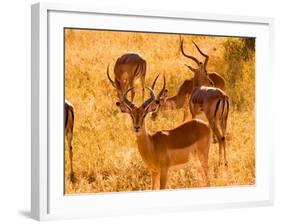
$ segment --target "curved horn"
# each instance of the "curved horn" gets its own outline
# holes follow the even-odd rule
[[[164,81],[163,86],[161,90],[158,95],[158,98],[160,98],[164,92],[166,87],[166,83],[165,74],[164,77]]]
[[[116,85],[114,81],[110,78],[109,71],[109,65],[108,63],[107,70],[107,76],[113,87],[116,88]]]
[[[152,90],[154,90],[155,85],[158,78],[160,74],[158,74],[153,82],[153,83],[151,87]]]
[[[183,43],[183,39],[181,39],[180,42],[180,48],[183,55],[188,58],[192,60],[197,63],[198,66],[200,62],[194,57],[186,54],[184,51]]]
[[[147,88],[150,92],[150,98],[143,103],[142,106],[144,108],[145,108],[151,103],[155,100],[156,97],[155,96],[154,92],[150,87],[146,87],[146,90]]]
[[[209,58],[209,56],[208,55],[203,53],[194,41],[192,41],[195,46],[201,55],[205,57],[204,66],[206,70],[206,68]]]
[[[132,102],[127,99],[127,96],[128,92],[132,90],[133,88],[133,87],[129,89],[123,94],[123,96],[122,101],[131,109],[133,109],[135,106]]]

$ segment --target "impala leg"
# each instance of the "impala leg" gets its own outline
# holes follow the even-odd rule
[[[224,154],[224,164],[227,168],[228,164],[226,153],[226,143],[224,135],[222,138],[222,143]]]
[[[197,165],[198,165],[196,169],[197,171],[197,176],[199,173],[200,177],[199,182],[199,186],[205,186],[203,187],[208,186],[206,187],[210,186],[210,183],[208,177],[208,168],[204,162],[200,161],[199,161]],[[203,183],[202,185],[202,181],[203,179]]]
[[[216,136],[213,132],[214,131],[210,131],[212,132],[212,139],[214,144],[218,142],[218,140]]]
[[[151,174],[152,184],[152,190],[159,190],[160,188],[160,172],[153,172],[152,170]]]
[[[142,100],[144,101],[145,87],[145,76],[142,76],[141,78],[142,92]]]
[[[219,167],[222,163],[222,155],[223,143],[222,139],[223,141],[223,137],[219,130],[217,126],[217,123],[215,121],[211,121],[213,122],[210,122],[211,126],[211,128],[219,143],[219,160],[218,165]]]
[[[226,141],[225,136],[226,136],[227,120],[227,116],[223,118],[221,122],[222,136],[223,134],[222,139],[222,141],[224,153],[224,165],[227,166],[228,166],[228,163],[226,153]]]
[[[71,182],[74,182],[74,178],[73,165],[73,152],[72,141],[73,137],[71,133],[69,133],[67,137],[69,149],[69,153],[70,169],[70,178]]]
[[[208,156],[207,159],[205,157],[207,156],[203,156],[203,158],[201,158],[201,165],[203,172],[206,185],[206,186],[210,186],[210,184],[208,174]]]
[[[210,136],[207,138],[202,140],[200,144],[201,146],[199,147],[206,149],[203,151],[198,151],[198,156],[201,166],[201,170],[203,170],[204,177],[206,185],[206,186],[210,186],[210,184],[208,172],[208,159],[210,144]]]
[[[220,140],[219,141],[219,159],[218,166],[221,166],[222,164],[222,144]]]
[[[134,88],[133,89],[134,85],[135,80],[132,80],[129,82],[128,89],[131,88],[133,88],[131,91],[131,101],[133,102],[135,95],[135,89]]]
[[[160,174],[160,189],[165,189],[167,181],[168,169],[166,168],[162,168]]]

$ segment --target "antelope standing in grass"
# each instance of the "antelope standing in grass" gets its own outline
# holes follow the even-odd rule
[[[196,69],[190,66],[186,66],[194,73],[193,84],[193,88],[189,102],[190,111],[193,119],[203,111],[210,125],[212,130],[218,141],[219,145],[219,160],[218,164],[221,165],[222,163],[222,150],[224,154],[224,163],[226,167],[228,163],[226,156],[226,146],[225,139],[229,109],[229,99],[227,95],[223,92],[222,88],[224,88],[224,80],[219,78],[219,76],[217,76],[217,85],[221,87],[221,88],[210,87],[210,86],[214,86],[215,81],[214,83],[210,78],[206,69],[209,57],[201,51],[199,47],[193,42],[197,49],[205,58],[204,63],[200,62],[194,57],[189,55],[184,52],[183,44],[183,40],[181,40],[181,50],[184,56],[191,59],[197,63],[198,67]]]
[[[200,173],[204,178],[206,186],[209,186],[208,171],[208,156],[210,144],[210,128],[205,122],[198,120],[194,120],[188,121],[173,129],[157,131],[156,133],[151,134],[146,130],[145,119],[147,114],[155,111],[159,105],[159,102],[156,98],[152,89],[148,88],[150,92],[150,98],[144,102],[140,107],[135,106],[134,104],[127,99],[127,93],[133,89],[127,90],[123,96],[121,102],[117,102],[116,104],[123,113],[127,113],[132,117],[133,129],[136,134],[138,149],[142,159],[150,170],[152,179],[152,189],[158,190],[159,189],[165,189],[169,170],[185,167],[192,159],[197,159],[200,165]],[[165,84],[162,90],[162,92],[165,88]]]
[[[116,61],[114,68],[114,82],[111,78],[109,74],[109,66],[108,64],[107,71],[107,76],[109,80],[117,92],[117,96],[120,100],[127,89],[134,87],[135,82],[139,79],[141,83],[142,89],[142,96],[144,100],[144,88],[145,84],[146,66],[146,62],[139,54],[135,53],[126,53],[119,57]],[[133,101],[135,94],[134,88],[131,92],[131,101]]]
[[[188,105],[190,95],[192,91],[193,86],[193,82],[192,79],[186,79],[181,85],[178,90],[176,95],[169,97],[168,96],[168,90],[166,89],[158,94],[157,97],[158,102],[159,100],[159,105],[157,109],[153,112],[151,117],[154,121],[155,120],[160,110],[161,111],[172,110],[184,108],[184,116],[183,118],[184,122],[187,118],[188,114],[188,109],[189,103]],[[154,81],[152,85],[152,89],[154,89],[155,84],[159,76],[159,74]],[[165,83],[165,79],[164,77],[164,81]]]
[[[72,144],[73,138],[74,120],[74,108],[72,104],[69,101],[65,100],[64,115],[64,120],[65,118],[64,124],[65,136],[66,140],[69,150],[70,171],[70,179],[72,183],[74,181],[73,162],[73,149]]]
[[[189,99],[193,89],[193,78],[189,79],[187,79],[182,83],[178,89],[176,94],[173,96],[168,97],[168,91],[169,90],[165,89],[163,94],[158,94],[157,98],[160,102],[158,109],[154,112],[152,114],[152,119],[155,120],[158,115],[159,111],[163,111],[180,109],[183,108],[184,115],[183,117],[183,121],[184,121],[188,118],[189,110]],[[216,73],[209,73],[209,77],[216,87],[220,87],[222,83],[221,82],[217,82],[217,75],[213,75]],[[157,78],[159,77],[157,76],[153,83],[152,88],[153,89]],[[220,85],[218,86],[215,85]]]

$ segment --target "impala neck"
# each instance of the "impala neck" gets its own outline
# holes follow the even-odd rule
[[[176,95],[171,97],[170,97],[166,99],[165,106],[164,108],[168,110],[172,110],[177,108],[177,100],[178,96]]]
[[[153,151],[153,143],[151,139],[151,135],[147,132],[145,124],[145,121],[143,121],[143,124],[139,132],[139,133],[136,134],[137,138],[137,143],[139,151],[143,159],[147,165],[149,165],[151,160],[153,156],[152,157]]]

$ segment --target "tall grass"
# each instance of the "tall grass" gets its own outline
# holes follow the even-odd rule
[[[84,193],[130,191],[147,190],[151,188],[150,174],[139,154],[130,116],[120,113],[115,104],[117,100],[115,90],[107,79],[106,69],[109,62],[111,66],[110,71],[113,76],[114,61],[125,52],[139,52],[147,62],[146,86],[151,84],[156,74],[165,74],[170,95],[175,94],[179,86],[184,80],[192,77],[192,73],[188,71],[184,65],[194,63],[181,56],[179,49],[179,35],[164,34],[78,30],[66,29],[65,34],[65,96],[75,107],[75,120],[73,150],[74,150],[73,163],[76,181],[72,184],[69,178],[69,164],[67,147],[65,151],[65,193]],[[218,144],[212,144],[209,158],[209,177],[212,186],[249,185],[255,183],[255,114],[254,110],[255,76],[255,59],[254,48],[246,47],[245,41],[252,44],[251,40],[240,38],[215,37],[184,35],[186,51],[203,60],[192,44],[194,40],[203,51],[209,54],[210,58],[208,70],[220,73],[227,80],[227,87],[226,91],[231,100],[231,108],[228,125],[227,138],[227,153],[229,164],[229,168],[220,170],[217,177],[214,172],[218,158]],[[169,172],[168,189],[198,187],[201,179],[191,167]],[[182,122],[183,110],[161,112],[156,121],[152,122],[149,115],[146,119],[147,127],[150,132],[174,127]],[[137,105],[141,103],[141,94],[138,90],[135,101]],[[162,86],[161,78],[156,85],[156,93]]]

